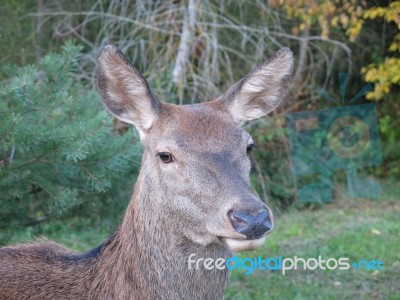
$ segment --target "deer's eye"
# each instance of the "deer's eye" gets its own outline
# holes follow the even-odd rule
[[[171,153],[165,152],[161,152],[157,153],[157,154],[160,158],[162,162],[167,163],[169,163],[173,161],[174,159]]]
[[[248,145],[246,150],[248,155],[250,154],[255,147],[255,144],[250,144]]]

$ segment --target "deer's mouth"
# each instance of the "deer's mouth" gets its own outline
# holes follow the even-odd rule
[[[265,235],[257,239],[247,240],[249,239],[238,239],[223,237],[220,238],[220,241],[226,245],[232,252],[238,252],[243,251],[254,250],[260,247],[265,241],[266,237]]]

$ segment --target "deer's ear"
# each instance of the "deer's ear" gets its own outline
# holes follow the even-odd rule
[[[105,105],[114,116],[123,121],[134,125],[138,131],[142,140],[156,120],[161,104],[152,94],[145,79],[128,61],[117,47],[109,45],[102,50],[98,59],[97,74],[97,85],[102,98]]]
[[[293,55],[289,48],[283,48],[276,53],[271,59],[258,67],[241,80],[231,87],[219,100],[223,102],[230,112],[236,123],[242,125],[244,122],[262,117],[275,109],[282,101],[286,94],[293,70]]]

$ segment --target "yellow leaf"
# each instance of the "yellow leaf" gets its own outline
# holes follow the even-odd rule
[[[369,100],[375,100],[376,98],[375,99],[375,94],[372,90],[372,92],[368,92],[366,95],[366,99]]]
[[[378,229],[373,228],[371,231],[372,234],[375,235],[379,235],[377,236],[381,235],[381,233]]]
[[[331,26],[336,27],[338,24],[339,19],[338,18],[337,16],[336,16],[332,18],[331,22]]]
[[[375,7],[373,7],[371,8],[364,13],[364,18],[375,19],[377,17],[378,13],[378,9]]]
[[[343,14],[341,14],[340,17],[340,21],[343,27],[346,28],[347,28],[349,19],[347,15]]]
[[[389,48],[388,50],[391,51],[395,51],[399,49],[399,47],[397,43],[392,43]]]

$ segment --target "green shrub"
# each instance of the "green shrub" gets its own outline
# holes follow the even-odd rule
[[[89,90],[77,79],[79,74],[78,67],[80,56],[80,47],[67,42],[60,53],[49,53],[41,59],[37,66],[28,66],[21,68],[11,68],[15,76],[0,87],[0,243],[5,242],[16,229],[56,218],[65,218],[71,214],[78,215],[89,213],[93,216],[105,213],[120,203],[112,200],[126,194],[131,193],[133,178],[137,172],[141,151],[134,131],[130,130],[121,136],[113,128],[112,119],[102,106],[97,91]]]

